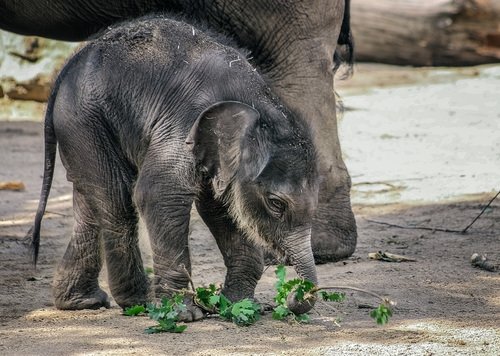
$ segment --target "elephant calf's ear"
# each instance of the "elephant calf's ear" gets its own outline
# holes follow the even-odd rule
[[[259,112],[247,105],[240,102],[232,101],[224,101],[212,105],[200,114],[190,131],[186,140],[186,143],[193,153],[195,157],[197,164],[210,177],[214,179],[214,188],[217,194],[223,193],[238,167],[240,158],[241,143],[246,135],[249,128],[255,126],[260,116]]]

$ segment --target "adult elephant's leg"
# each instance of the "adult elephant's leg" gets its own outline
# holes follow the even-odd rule
[[[337,131],[336,108],[334,89],[333,57],[343,17],[344,1],[311,1],[307,18],[299,17],[289,23],[274,24],[275,32],[274,37],[284,42],[271,47],[274,51],[267,56],[273,59],[269,64],[263,63],[262,67],[269,77],[272,87],[287,105],[304,116],[312,125],[320,160],[321,183],[318,208],[313,225],[312,245],[316,262],[324,262],[333,261],[348,257],[354,252],[357,236],[356,225],[350,202],[350,178],[343,160]]]
[[[253,298],[256,286],[262,275],[264,266],[262,249],[244,237],[234,223],[228,216],[227,208],[220,203],[213,200],[209,193],[196,201],[196,206],[199,213],[215,238],[219,248],[223,256],[227,271],[222,293],[231,300],[235,301],[247,298]]]
[[[334,68],[333,58],[344,16],[344,0],[290,0],[285,2],[264,0],[242,1],[230,1],[220,0],[211,2],[211,6],[192,5],[184,10],[190,15],[207,20],[215,27],[224,30],[235,38],[240,45],[249,49],[256,65],[266,76],[270,85],[288,106],[304,116],[312,124],[320,157],[320,165],[322,181],[319,206],[313,226],[312,247],[317,262],[335,261],[349,256],[354,252],[357,236],[356,225],[350,202],[350,178],[343,160],[337,132],[336,109],[333,84]]]

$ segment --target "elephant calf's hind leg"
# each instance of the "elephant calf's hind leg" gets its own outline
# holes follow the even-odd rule
[[[91,211],[84,196],[74,190],[74,202],[75,224],[71,239],[64,256],[56,271],[53,283],[53,292],[55,300],[55,305],[58,309],[69,310],[92,309],[98,309],[102,307],[109,307],[109,303],[107,294],[99,288],[98,279],[102,264],[101,260],[99,238],[99,232],[98,224],[89,219],[88,212]]]

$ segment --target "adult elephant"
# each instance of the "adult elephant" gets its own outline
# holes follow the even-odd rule
[[[335,71],[341,61],[337,45],[343,46],[349,62],[352,58],[352,45],[349,21],[349,0],[112,0],[54,0],[47,2],[28,0],[0,0],[0,27],[6,30],[27,35],[34,35],[63,40],[75,41],[84,40],[99,33],[103,29],[121,20],[153,12],[167,11],[184,15],[185,19],[205,22],[210,26],[235,38],[238,44],[250,50],[254,62],[267,78],[272,88],[281,98],[288,107],[303,115],[313,126],[320,158],[320,172],[321,176],[320,201],[314,224],[312,242],[316,262],[334,261],[350,256],[355,249],[357,236],[355,220],[350,203],[350,178],[342,158],[337,131],[334,80]]]

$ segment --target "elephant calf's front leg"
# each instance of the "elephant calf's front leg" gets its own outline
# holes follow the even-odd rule
[[[154,289],[156,297],[171,296],[177,291],[187,288],[190,280],[191,266],[188,243],[188,238],[190,214],[193,198],[190,194],[167,195],[163,192],[168,192],[168,187],[151,186],[144,183],[144,178],[138,182],[136,189],[136,202],[147,228],[153,253],[154,275]],[[204,315],[200,308],[194,305],[191,299],[185,298],[187,311],[178,317],[182,321],[192,321],[201,319]]]
[[[257,284],[263,273],[263,254],[262,249],[246,238],[240,231],[232,220],[228,216],[227,209],[219,203],[209,198],[197,202],[197,208],[200,215],[209,228],[215,238],[219,248],[223,256],[227,272],[222,293],[232,301],[236,301],[246,298],[254,298],[255,289]]]

